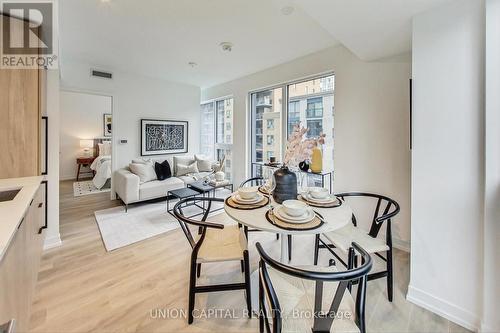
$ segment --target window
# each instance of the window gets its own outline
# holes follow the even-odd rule
[[[300,123],[300,110],[299,101],[294,101],[289,103],[288,114],[288,133],[290,134],[293,130],[294,126]]]
[[[251,94],[251,111],[252,133],[252,154],[251,158],[252,162],[265,162],[264,159],[268,157],[270,151],[279,160],[281,157],[282,144],[281,137],[282,110],[283,88],[276,88],[257,92]]]
[[[267,135],[267,145],[273,145],[274,143],[274,136],[272,135]]]
[[[200,146],[201,153],[211,158],[215,158],[220,159],[224,156],[226,156],[225,168],[226,178],[231,180],[231,154],[233,138],[233,98],[225,98],[201,104],[201,123]]]
[[[272,151],[267,151],[267,155],[266,158],[267,156],[267,161],[270,161],[270,158],[273,157],[274,157],[274,152]]]
[[[201,122],[200,145],[200,153],[210,158],[215,159],[215,124],[214,103],[210,102],[201,105]]]
[[[324,98],[321,97],[317,98],[307,99],[307,108],[306,117],[309,118],[321,118],[323,115],[323,99]]]
[[[250,93],[251,137],[251,162],[265,162],[272,156],[276,157],[278,163],[282,159],[282,155],[286,145],[287,136],[292,132],[295,125],[300,124],[308,128],[307,137],[313,138],[318,136],[322,133],[326,133],[325,144],[323,148],[323,165],[325,170],[333,170],[333,156],[334,142],[333,138],[334,128],[334,97],[335,75],[318,76],[313,79],[283,84],[271,89]]]
[[[272,119],[268,119],[267,122],[267,129],[274,129],[274,120]]]
[[[323,121],[321,119],[319,120],[307,120],[307,127],[309,130],[306,136],[312,138],[319,137],[319,135],[323,133],[323,124],[322,126]]]

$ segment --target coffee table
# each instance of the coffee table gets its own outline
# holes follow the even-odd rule
[[[204,181],[196,181],[187,185],[187,189],[192,189],[196,191],[201,195],[204,197],[207,196],[210,198],[210,193],[212,193],[212,197],[216,197],[216,189],[219,188],[223,188],[230,189],[231,193],[233,192],[233,184],[231,183],[226,183],[222,185],[216,186],[210,184]],[[223,209],[223,207],[220,207],[222,208],[212,210],[212,212],[218,211]],[[203,202],[203,209],[205,209],[205,202]]]
[[[200,192],[190,188],[180,188],[182,189],[178,189],[172,190],[167,192],[167,196],[166,205],[167,212],[174,216],[173,211],[173,207],[171,210],[170,205],[170,200],[174,199],[178,199],[181,200],[186,198],[195,197],[200,195]],[[198,205],[195,200],[193,203],[187,204],[182,207],[195,206],[196,206],[202,209],[202,213],[195,214],[189,217],[192,217],[203,214],[205,212],[205,208],[199,205]]]
[[[205,195],[206,193],[210,198],[210,194],[212,191],[214,198],[215,196],[215,190],[218,188],[223,188],[230,189],[232,193],[233,191],[233,184],[231,183],[227,183],[223,185],[217,186],[211,185],[208,183],[204,181],[196,181],[187,185],[188,188],[193,189],[201,194]]]

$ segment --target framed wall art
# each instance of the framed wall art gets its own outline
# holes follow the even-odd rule
[[[141,156],[186,153],[188,152],[188,121],[165,120],[141,119]]]

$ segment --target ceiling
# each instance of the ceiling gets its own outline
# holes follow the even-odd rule
[[[453,0],[318,0],[296,0],[297,4],[319,23],[333,36],[362,60],[369,61],[401,54],[411,51],[412,17],[419,13]]]
[[[299,8],[287,16],[280,12],[285,3],[280,0],[116,0],[105,2],[97,0],[60,0],[60,39],[63,68],[65,60],[83,61],[105,69],[138,72],[145,75],[207,87],[256,72],[328,47],[337,43],[333,37]],[[234,45],[232,52],[223,52],[219,44],[224,41],[231,41]],[[192,61],[199,64],[193,68],[187,64]]]
[[[219,0],[107,0],[65,0],[60,2],[60,45],[63,70],[65,61],[81,61],[103,69],[124,71],[206,87],[229,81],[341,43],[365,61],[407,52],[411,49],[411,17],[417,13],[450,0]],[[233,42],[232,52],[223,52],[219,44],[225,41]],[[284,15],[281,8],[292,5],[295,10],[289,15]],[[192,68],[188,62],[194,62],[198,65]]]

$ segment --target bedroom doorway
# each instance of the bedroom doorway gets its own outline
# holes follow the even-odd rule
[[[73,196],[77,198],[111,191],[113,126],[113,96],[102,94],[61,89],[60,94],[60,158],[59,162],[60,180],[66,182],[72,182],[73,190]]]

